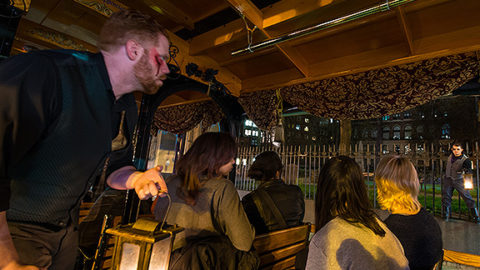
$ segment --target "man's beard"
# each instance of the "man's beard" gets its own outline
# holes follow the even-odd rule
[[[144,53],[138,63],[134,67],[134,73],[137,79],[143,88],[143,92],[146,94],[155,94],[159,90],[160,86],[154,77],[153,69],[148,60],[149,50],[145,49]]]

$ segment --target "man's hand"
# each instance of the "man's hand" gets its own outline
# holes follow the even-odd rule
[[[138,196],[141,200],[145,200],[157,195],[168,192],[166,184],[161,174],[162,166],[158,166],[143,172],[135,172],[132,176],[134,177],[132,185],[136,192]]]

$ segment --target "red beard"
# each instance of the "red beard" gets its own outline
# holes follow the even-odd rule
[[[136,77],[142,86],[144,94],[155,94],[159,89],[161,85],[155,77],[153,69],[149,62],[148,56],[149,54],[149,50],[145,49],[144,53],[138,63],[134,67],[134,73]]]

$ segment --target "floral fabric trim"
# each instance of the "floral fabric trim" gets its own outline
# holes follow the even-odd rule
[[[163,108],[159,108],[155,113],[152,128],[155,133],[158,129],[163,130],[177,134],[182,134],[192,129],[200,123],[201,123],[205,130],[210,126],[220,121],[225,117],[221,109],[213,100],[187,104]]]

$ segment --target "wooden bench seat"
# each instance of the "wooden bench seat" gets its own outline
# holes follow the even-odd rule
[[[254,240],[253,245],[260,258],[260,269],[294,269],[297,254],[301,251],[305,249],[308,242],[308,236],[310,232],[310,224],[305,224],[300,226],[272,232],[266,234],[258,235]],[[113,237],[108,236],[107,243],[104,254],[100,254],[101,258],[97,269],[108,269],[111,265],[111,258],[113,251],[114,240]]]
[[[299,252],[305,249],[308,242],[308,238],[310,231],[310,224],[305,224],[300,226],[272,232],[266,234],[258,235],[254,240],[253,245],[260,257],[260,269],[290,269],[295,266],[296,256]]]

